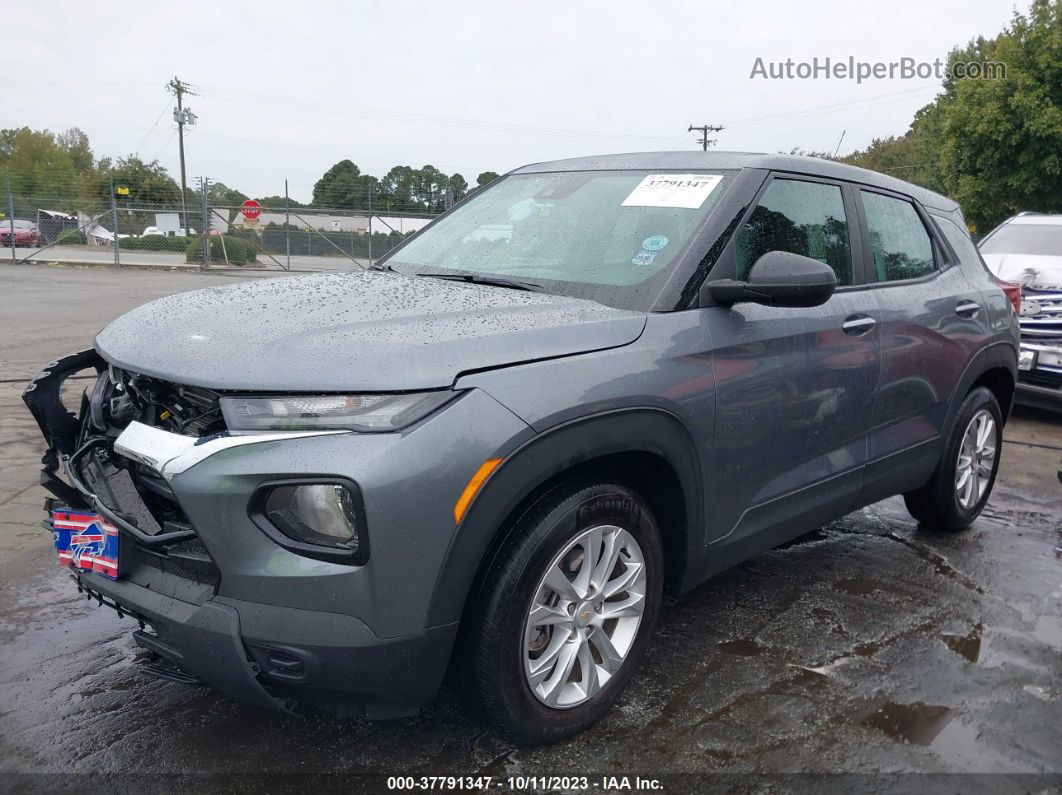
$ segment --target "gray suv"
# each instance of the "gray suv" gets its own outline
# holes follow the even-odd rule
[[[902,493],[912,515],[926,527],[958,531],[979,516],[999,466],[1001,431],[1015,391],[1020,291],[986,271],[955,202],[907,183],[833,162],[789,156],[666,152],[595,157],[526,166],[476,192],[365,272],[311,275],[207,289],[156,300],[113,321],[87,350],[49,364],[23,395],[48,441],[42,476],[58,553],[82,592],[139,622],[134,641],[154,655],[147,669],[171,680],[205,682],[252,704],[288,712],[324,708],[344,717],[409,715],[433,698],[449,669],[489,720],[521,742],[549,742],[582,730],[604,715],[633,676],[650,638],[664,594],[686,592],[712,575],[869,503]],[[83,369],[99,373],[74,413],[61,403],[63,380]]]

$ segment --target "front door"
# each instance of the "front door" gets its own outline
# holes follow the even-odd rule
[[[732,260],[733,278],[744,279],[758,257],[770,250],[788,251],[823,260],[835,270],[839,287],[829,301],[816,308],[775,308],[748,303],[704,309],[712,347],[717,399],[710,530],[711,542],[756,543],[761,532],[768,529],[782,536],[804,532],[810,523],[827,520],[852,508],[859,494],[867,455],[867,435],[880,368],[880,313],[873,295],[861,285],[861,246],[851,190],[840,183],[776,175],[766,185],[732,241],[713,278],[729,277],[727,262]]]

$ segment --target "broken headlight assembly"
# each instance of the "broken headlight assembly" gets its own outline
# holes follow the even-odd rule
[[[446,390],[428,392],[393,394],[320,395],[261,397],[222,397],[221,406],[226,426],[231,431],[292,430],[350,430],[360,432],[386,432],[400,430],[427,416],[457,396],[457,392]]]

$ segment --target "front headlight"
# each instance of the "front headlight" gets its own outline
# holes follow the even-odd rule
[[[399,430],[425,417],[458,395],[455,391],[444,390],[430,392],[395,394],[325,395],[263,397],[221,397],[221,407],[228,430],[285,430],[346,429],[363,432],[383,432]]]

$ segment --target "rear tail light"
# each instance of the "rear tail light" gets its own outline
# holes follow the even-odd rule
[[[1021,306],[1021,288],[1020,284],[1004,281],[1000,281],[999,285],[1010,302],[1014,310],[1015,314],[1020,314]]]

